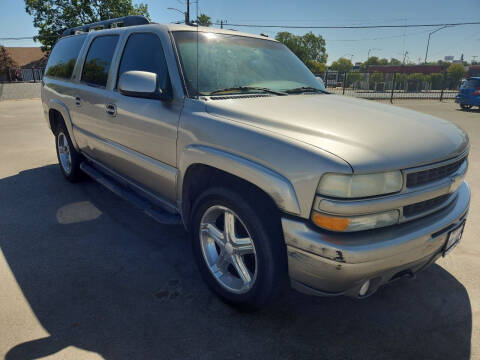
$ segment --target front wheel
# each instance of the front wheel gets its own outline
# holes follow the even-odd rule
[[[464,104],[460,104],[461,109],[464,110],[470,110],[472,107],[472,105]]]
[[[232,304],[248,309],[255,309],[264,306],[281,289],[286,272],[284,244],[276,222],[267,212],[263,212],[261,206],[254,206],[237,193],[225,188],[213,188],[204,192],[195,202],[192,221],[193,251],[202,276],[212,290],[223,299]]]

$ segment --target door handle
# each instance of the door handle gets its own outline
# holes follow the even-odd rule
[[[81,106],[81,101],[80,97],[75,97],[75,103],[77,106]]]
[[[105,108],[107,113],[108,114],[112,116],[116,116],[116,105],[114,104],[106,104]]]

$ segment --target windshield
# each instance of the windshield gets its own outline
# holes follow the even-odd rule
[[[214,33],[182,31],[173,33],[179,54],[189,93],[194,95],[227,94],[249,92],[264,92],[269,90],[279,92],[301,88],[325,91],[323,84],[319,82],[306,66],[284,45],[274,41],[235,35]],[[197,34],[198,36],[198,90],[197,87]]]

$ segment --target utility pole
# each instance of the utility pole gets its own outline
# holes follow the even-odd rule
[[[187,4],[186,2],[187,8],[185,12],[184,12],[178,9],[170,7],[167,8],[167,10],[173,10],[178,12],[184,14],[185,20],[185,24],[190,24],[190,0],[187,0]]]
[[[405,65],[406,58],[408,53],[408,51],[405,51],[403,60],[402,64]]]
[[[429,44],[431,35],[447,27],[449,27],[445,25],[445,26],[439,28],[429,33],[427,44],[425,58],[424,63],[427,63],[427,59],[429,47]]]

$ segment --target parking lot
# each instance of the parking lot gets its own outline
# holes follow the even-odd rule
[[[400,280],[364,300],[344,298],[318,298],[287,291],[270,308],[254,313],[241,313],[219,301],[201,280],[193,261],[188,237],[181,226],[172,227],[158,224],[93,181],[71,184],[64,180],[57,166],[53,137],[44,120],[40,100],[0,101],[0,356],[9,359],[157,359],[390,359],[480,359],[480,172],[480,111],[461,112],[453,102],[423,101],[406,101],[396,104],[451,120],[467,131],[471,142],[470,169],[467,178],[473,193],[470,213],[462,242],[452,253],[412,280]]]

